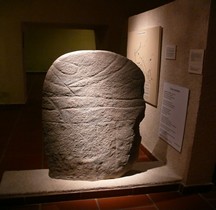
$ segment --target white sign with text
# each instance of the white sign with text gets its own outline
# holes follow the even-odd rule
[[[180,152],[182,147],[184,132],[186,118],[188,102],[189,90],[187,88],[175,85],[165,82],[164,85],[163,95],[163,99],[161,111],[160,122],[159,133],[159,137],[166,141],[168,143],[178,151]]]

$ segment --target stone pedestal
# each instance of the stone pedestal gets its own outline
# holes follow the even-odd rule
[[[139,124],[144,116],[145,104],[143,98],[144,77],[142,72],[133,62],[122,56],[108,51],[77,51],[60,56],[53,64],[48,71],[44,82],[43,91],[43,100],[42,107],[45,149],[48,159],[50,177],[54,178],[80,180],[94,180],[120,177],[130,169],[137,157],[141,138],[139,134]]]

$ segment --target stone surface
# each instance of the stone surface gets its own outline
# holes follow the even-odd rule
[[[143,118],[144,114],[145,104],[143,98],[144,77],[142,72],[133,62],[122,56],[108,51],[77,51],[60,56],[53,64],[48,71],[44,82],[43,91],[43,100],[42,107],[45,150],[48,158],[49,172],[50,177],[54,178],[80,180],[94,180],[120,177],[129,170],[136,159],[141,139],[139,133],[139,124]]]

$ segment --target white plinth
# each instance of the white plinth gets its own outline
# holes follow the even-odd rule
[[[0,185],[0,196],[7,196],[37,194],[51,193],[84,192],[95,190],[117,189],[121,189],[139,186],[143,186],[156,185],[176,183],[181,181],[181,177],[177,176],[169,167],[165,166],[160,166],[134,175],[126,176],[121,178],[105,180],[95,181],[73,181],[69,180],[53,179],[48,176],[48,169],[35,170],[13,171],[6,171],[3,176]]]

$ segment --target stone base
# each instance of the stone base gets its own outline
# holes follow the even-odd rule
[[[156,161],[152,162],[148,165],[142,163],[142,165],[137,165],[138,169],[139,170],[135,169],[134,172],[140,170],[142,167],[145,171],[145,168],[153,168],[144,172],[136,173],[120,178],[106,180],[92,181],[73,181],[69,180],[53,179],[48,176],[48,169],[33,170],[19,171],[6,171],[3,176],[0,185],[0,198],[3,197],[18,196],[39,195],[55,194],[64,193],[77,193],[88,192],[104,190],[109,189],[115,190],[116,189],[130,189],[136,187],[140,187],[152,185],[158,185],[165,184],[176,183],[181,181],[181,177],[177,176],[169,167],[165,166],[161,166],[157,167],[160,163]]]

